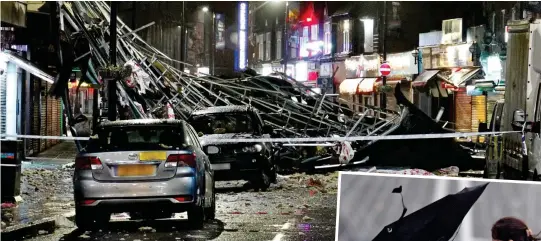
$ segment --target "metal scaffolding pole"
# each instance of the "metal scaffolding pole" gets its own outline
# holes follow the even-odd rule
[[[109,53],[110,61],[110,66],[116,66],[117,62],[117,20],[118,2],[112,1],[110,3],[111,8],[110,13],[110,23],[109,28],[110,42],[109,47],[110,55]],[[116,102],[117,98],[116,91],[116,84],[117,78],[113,78],[108,80],[109,81],[107,85],[108,93],[108,118],[111,122],[116,120]]]

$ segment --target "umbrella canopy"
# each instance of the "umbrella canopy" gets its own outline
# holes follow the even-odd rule
[[[465,188],[461,191],[455,194],[449,195],[438,200],[417,211],[406,216],[386,226],[372,241],[416,241],[420,240],[427,241],[441,241],[448,240],[452,238],[462,222],[464,218],[474,204],[487,187],[488,183],[470,188]]]

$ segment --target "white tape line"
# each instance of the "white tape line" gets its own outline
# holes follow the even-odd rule
[[[214,143],[242,143],[277,142],[285,143],[298,142],[303,142],[307,143],[314,142],[328,142],[361,141],[384,140],[393,140],[416,139],[431,139],[450,138],[454,138],[489,135],[497,135],[511,133],[520,133],[520,131],[503,131],[499,132],[468,132],[461,133],[457,132],[453,133],[437,134],[421,134],[399,135],[375,136],[361,136],[339,137],[320,137],[298,138],[261,138],[253,139],[249,138],[245,139],[209,139],[203,138],[203,140],[210,140]],[[81,140],[83,141],[91,139],[88,137],[75,137],[53,136],[25,135],[0,135],[0,137],[25,138],[30,139],[47,139],[70,140]]]
[[[6,137],[10,138],[14,138],[33,139],[43,139],[62,140],[78,140],[87,141],[91,138],[87,137],[78,137],[58,136],[49,136],[31,135],[0,135],[1,138],[6,138]]]
[[[348,142],[359,141],[386,140],[393,140],[416,139],[429,139],[452,138],[469,137],[473,136],[494,135],[504,134],[511,133],[520,133],[520,131],[508,131],[504,132],[481,132],[459,133],[431,134],[422,134],[400,135],[374,136],[364,136],[342,137],[321,137],[299,138],[273,138],[243,139],[208,139],[215,143],[248,143],[271,142],[282,142],[286,143],[293,142],[339,142],[350,141]]]

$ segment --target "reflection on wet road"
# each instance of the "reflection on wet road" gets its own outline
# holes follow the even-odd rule
[[[236,240],[240,241],[267,240],[334,240],[335,231],[336,199],[336,173],[331,177],[315,177],[310,181],[311,176],[300,176],[281,180],[278,185],[274,185],[268,192],[255,192],[242,188],[242,183],[218,183],[217,210],[217,219],[206,224],[202,230],[190,230],[189,224],[184,215],[177,215],[176,219],[172,220],[140,221],[130,221],[121,217],[113,219],[107,227],[99,231],[83,233],[76,229],[71,222],[56,230],[55,233],[36,237],[31,240],[155,240]]]

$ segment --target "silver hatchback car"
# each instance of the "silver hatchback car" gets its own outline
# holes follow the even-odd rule
[[[94,132],[94,136],[88,142],[84,151],[76,157],[73,181],[76,206],[76,224],[80,229],[87,230],[108,222],[112,213],[129,212],[131,217],[135,219],[139,217],[149,219],[169,218],[175,213],[187,211],[190,224],[200,229],[206,220],[215,218],[215,195],[214,174],[208,158],[202,149],[195,132],[189,124],[181,120],[172,120],[146,119],[144,120],[125,120],[101,123]]]

